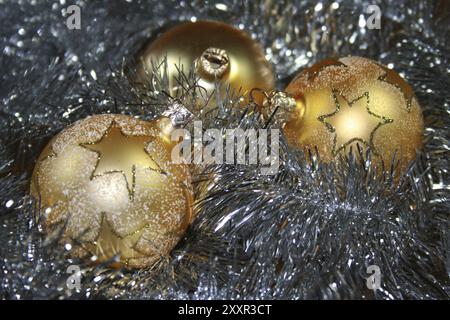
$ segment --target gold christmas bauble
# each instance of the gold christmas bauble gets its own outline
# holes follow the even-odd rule
[[[363,150],[370,149],[374,162],[379,165],[383,162],[386,168],[390,167],[394,154],[403,169],[416,157],[416,150],[421,148],[424,128],[421,108],[412,89],[398,73],[369,59],[358,57],[348,57],[344,58],[325,60],[301,72],[286,88],[286,92],[296,99],[296,107],[284,128],[285,134],[289,144],[304,149],[317,149],[322,160],[329,162],[339,154],[352,152],[358,154],[358,143]]]
[[[223,94],[229,85],[231,90],[243,95],[253,88],[260,88],[266,90],[273,88],[275,82],[271,66],[265,58],[262,47],[257,43],[245,32],[222,22],[212,21],[186,22],[170,29],[164,33],[142,50],[138,56],[139,66],[137,71],[141,81],[146,81],[146,72],[151,75],[152,67],[152,62],[163,61],[167,56],[167,66],[170,94],[175,95],[180,88],[177,79],[179,75],[178,67],[187,74],[192,66],[199,78],[198,85],[207,90],[200,92],[205,99],[209,97],[215,88],[215,83],[219,83]]]
[[[95,256],[99,262],[111,262],[111,266],[123,266],[131,268],[149,266],[172,249],[183,234],[192,219],[192,197],[193,191],[187,164],[171,164],[171,151],[174,145],[164,129],[170,121],[166,118],[148,122],[122,115],[95,115],[75,123],[54,137],[45,148],[38,159],[32,176],[31,191],[40,207],[44,229],[49,233],[60,225],[65,225],[62,240],[69,243],[76,241],[82,245],[73,254],[78,257],[89,253]]]

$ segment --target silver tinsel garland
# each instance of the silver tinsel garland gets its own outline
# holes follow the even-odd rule
[[[365,21],[367,4],[361,1],[91,1],[62,1],[4,1],[0,3],[1,97],[0,121],[0,297],[7,299],[129,298],[144,299],[331,299],[347,298],[368,299],[448,299],[450,295],[450,235],[449,231],[450,193],[450,92],[450,52],[449,48],[450,8],[446,1],[374,1],[382,10],[381,30],[368,30]],[[322,165],[316,154],[304,154],[290,148],[281,139],[280,170],[275,176],[261,175],[259,166],[211,166],[198,169],[195,179],[197,184],[196,220],[171,255],[152,268],[133,272],[109,269],[102,265],[93,267],[67,258],[70,247],[62,247],[56,243],[58,235],[45,238],[33,221],[37,213],[28,192],[30,175],[38,154],[52,136],[74,121],[95,113],[125,113],[149,119],[159,116],[175,98],[188,107],[195,105],[195,95],[168,96],[164,77],[156,75],[152,87],[140,87],[130,84],[122,72],[139,48],[166,27],[181,20],[219,19],[246,30],[265,47],[266,57],[274,64],[278,88],[282,89],[302,67],[331,56],[361,55],[388,64],[402,74],[413,87],[423,108],[426,128],[424,150],[398,184],[393,181],[394,171],[381,176],[373,172],[369,159],[362,163],[354,158],[343,158],[328,166]],[[208,114],[197,114],[207,128],[257,128],[265,125],[251,105],[244,110],[219,101]],[[65,24],[65,8],[74,3],[81,7],[82,30],[69,30]],[[83,274],[79,291],[67,288],[68,265],[79,265]],[[380,266],[381,288],[374,291],[366,287],[367,269],[371,265]],[[195,78],[188,75],[179,79],[189,88],[195,88]]]

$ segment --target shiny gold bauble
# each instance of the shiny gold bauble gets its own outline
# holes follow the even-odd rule
[[[211,95],[215,87],[215,83],[219,83],[223,94],[229,84],[231,90],[237,93],[244,94],[253,88],[260,88],[266,90],[272,89],[275,81],[271,66],[266,60],[261,46],[257,43],[245,32],[227,24],[215,21],[198,21],[183,23],[168,30],[151,43],[139,53],[137,59],[140,63],[137,71],[141,81],[149,81],[146,74],[151,74],[152,68],[152,62],[162,62],[167,56],[167,69],[169,78],[170,94],[175,96],[179,88],[177,80],[179,73],[177,67],[187,74],[192,67],[199,78],[198,85],[205,89],[201,94],[206,98]]]
[[[356,155],[358,151],[357,144],[364,150],[370,149],[374,162],[379,165],[383,162],[386,169],[389,167],[395,154],[395,159],[400,160],[401,168],[405,169],[408,163],[416,158],[416,150],[421,148],[424,129],[422,111],[412,89],[398,73],[369,59],[358,57],[345,57],[347,58],[325,60],[301,72],[286,88],[286,92],[296,98],[297,106],[284,128],[287,139],[291,145],[304,149],[317,149],[322,160],[329,162],[339,154],[347,153],[351,150]]]
[[[132,268],[148,266],[167,254],[177,243],[192,219],[192,187],[187,164],[171,164],[171,151],[174,145],[165,131],[169,120],[165,118],[149,122],[122,115],[96,115],[77,122],[54,137],[45,148],[38,159],[32,177],[31,191],[40,207],[44,229],[49,233],[61,225],[65,227],[62,240],[67,243],[76,242],[82,244],[73,254],[78,257],[90,253],[100,262],[110,262],[114,266],[123,266]]]

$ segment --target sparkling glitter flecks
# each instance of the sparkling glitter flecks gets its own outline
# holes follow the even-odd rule
[[[94,143],[84,144],[79,145],[83,147],[98,153],[98,160],[95,169],[92,174],[91,179],[106,174],[120,172],[124,175],[131,200],[134,196],[136,180],[136,169],[138,168],[154,170],[163,174],[163,172],[159,166],[148,153],[145,148],[152,138],[148,136],[131,136],[125,135],[114,120],[111,125],[102,138],[98,141]]]
[[[321,71],[331,66],[340,67],[347,67],[347,65],[337,59],[326,59],[324,60],[319,62],[315,64],[309,68],[305,70],[307,77],[309,81],[314,81]],[[300,73],[299,76],[300,76],[304,73]]]
[[[386,72],[377,79],[380,81],[385,82],[393,86],[402,92],[406,103],[407,112],[411,112],[411,108],[412,100],[415,96],[414,92],[412,88],[398,73],[391,70],[382,65],[378,65]]]
[[[326,126],[329,132],[334,133],[333,142],[333,155],[336,156],[340,151],[345,149],[354,143],[360,143],[370,148],[373,154],[377,155],[377,151],[373,143],[374,136],[377,130],[382,126],[393,122],[393,120],[381,115],[376,114],[370,110],[370,100],[368,91],[361,96],[352,101],[349,101],[335,89],[332,90],[333,100],[336,108],[334,112],[324,115],[318,117],[318,120]]]
[[[118,259],[117,264],[118,267],[123,261],[127,266],[130,259],[135,259],[144,258],[146,255],[140,252],[135,248],[142,236],[145,226],[129,234],[122,236],[117,233],[109,222],[105,213],[102,213],[100,228],[98,235],[94,241],[84,244],[85,248],[99,259],[99,261],[105,261],[116,258]],[[112,267],[116,264],[112,263]]]

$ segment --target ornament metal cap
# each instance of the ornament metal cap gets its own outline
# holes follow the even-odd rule
[[[220,79],[224,77],[228,73],[230,69],[230,59],[226,51],[218,48],[211,47],[206,49],[196,61],[196,68],[198,73],[202,76],[209,80]]]
[[[276,90],[273,90],[265,94],[265,98],[263,104],[263,110],[265,110],[267,118],[272,119],[274,122],[284,128],[285,123],[291,118],[294,111],[297,105],[296,100],[291,96],[285,92]]]

